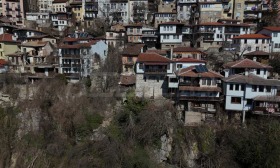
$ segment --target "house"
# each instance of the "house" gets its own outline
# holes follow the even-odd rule
[[[191,47],[177,47],[172,50],[171,48],[172,59],[173,58],[178,58],[176,59],[183,58],[193,58],[199,60],[204,60],[206,58],[207,54],[195,48]]]
[[[177,80],[170,81],[170,85],[178,83],[177,84],[175,99],[179,109],[185,115],[184,120],[186,125],[190,125],[192,124],[199,123],[202,121],[213,120],[217,113],[220,113],[220,104],[223,100],[223,97],[221,95],[222,90],[220,84],[221,86],[221,80],[223,76],[213,71],[207,69],[205,65],[200,64],[200,65],[191,66],[189,67],[180,69],[174,73],[176,74]]]
[[[198,0],[198,5],[200,12],[199,19],[200,23],[211,22],[215,22],[219,19],[222,18],[223,6],[222,1],[212,0],[205,1],[203,0]]]
[[[229,115],[236,114],[242,115],[242,121],[245,122],[245,118],[246,112],[251,111],[253,106],[253,102],[255,98],[259,96],[263,96],[268,97],[277,95],[277,89],[280,84],[280,81],[272,79],[268,79],[269,71],[272,67],[260,63],[249,59],[240,60],[235,62],[231,62],[224,65],[225,70],[225,75],[223,87],[225,98],[225,109]]]
[[[269,26],[271,27],[265,27],[259,31],[258,30],[257,34],[261,34],[271,37],[271,45],[272,45],[270,53],[271,52],[280,52],[280,27],[275,27]]]
[[[129,19],[130,21],[136,23],[141,23],[139,22],[145,23],[147,21],[148,7],[148,0],[130,0],[128,1],[129,9],[129,17],[130,15]]]
[[[270,57],[270,53],[262,51],[254,51],[243,55],[245,59],[246,58],[253,60],[257,60],[256,61],[261,63],[264,64],[268,64],[269,62]]]
[[[244,13],[243,22],[252,25],[257,26],[257,23],[259,23],[262,17],[262,12],[267,10],[268,8],[266,1],[245,1]]]
[[[251,109],[252,114],[259,115],[263,115],[268,116],[266,115],[275,116],[279,116],[280,114],[280,96],[258,96],[253,99],[252,111]]]
[[[157,43],[158,41],[157,30],[152,28],[143,27],[142,30],[142,34],[141,39],[142,43],[144,43],[147,47],[148,48],[158,48],[158,43]]]
[[[83,1],[84,15],[83,13],[84,17],[84,24],[86,27],[90,27],[92,25],[94,18],[97,18],[98,12],[98,2],[94,0],[83,0],[82,3]]]
[[[106,31],[105,37],[106,41],[106,42],[109,46],[116,47],[120,47],[118,48],[123,49],[125,41],[125,36],[126,32],[125,31],[125,27],[123,25],[119,24],[114,24],[116,25],[111,26],[110,30]]]
[[[179,0],[181,1],[177,1],[177,19],[184,23],[190,24],[191,25],[196,23],[197,22],[192,21],[197,19],[199,14],[198,9],[196,3],[197,5],[197,0]]]
[[[76,32],[73,34],[71,34],[63,39],[61,44],[58,46],[59,50],[58,55],[59,59],[59,63],[58,72],[61,74],[65,74],[69,80],[74,82],[78,80],[83,77],[90,76],[94,68],[95,61],[100,59],[103,60],[107,57],[108,51],[108,45],[104,41],[100,40],[94,40],[85,32]]]
[[[158,25],[162,23],[168,22],[172,22],[176,20],[177,16],[177,13],[175,12],[158,12],[154,13],[154,15],[153,19],[154,19],[153,23],[155,28],[158,28]]]
[[[146,47],[145,44],[138,44],[128,43],[126,47],[124,49],[122,53],[122,60],[123,68],[123,72],[132,72],[133,70],[134,65],[136,62],[139,54],[144,52],[146,51]]]
[[[50,13],[46,12],[42,13],[44,12],[30,12],[26,13],[26,20],[30,21],[34,21],[35,22],[39,25],[44,25],[42,24],[50,23]]]
[[[0,73],[4,73],[8,72],[8,62],[6,60],[0,59]]]
[[[130,43],[141,43],[142,29],[143,26],[140,24],[129,24],[131,25],[127,25],[125,26],[126,30],[127,41]]]
[[[57,45],[57,43],[58,39],[56,37],[49,35],[38,35],[40,36],[36,36],[26,37],[26,41],[28,42],[33,41],[47,41],[51,43],[55,46]]]
[[[174,70],[176,71],[181,69],[186,68],[193,66],[200,65],[206,65],[206,61],[202,60],[200,60],[192,58],[186,57],[182,57],[184,58],[174,59],[173,60],[175,65]]]
[[[43,32],[35,29],[27,28],[19,28],[21,29],[17,29],[13,30],[14,36],[15,36],[17,40],[22,42],[26,41],[28,37],[38,36],[45,35],[47,34]]]
[[[72,17],[71,8],[69,8],[69,4],[68,0],[54,0],[52,3],[53,6],[52,7],[51,19],[53,26],[56,29],[54,30],[60,31],[60,32],[65,30],[68,27],[72,25],[71,20]]]
[[[171,60],[156,53],[142,53],[138,55],[137,61],[135,66],[136,76],[136,96],[140,97],[153,98],[161,98],[166,95],[168,94],[168,85],[166,76],[173,73],[173,69],[172,62]]]
[[[264,35],[260,34],[243,34],[245,35],[236,36],[232,38],[234,48],[238,51],[239,55],[247,54],[248,53],[252,51],[259,51],[270,52],[271,50],[271,45],[270,47],[271,41],[271,37],[269,36]]]
[[[18,1],[12,0],[2,0],[2,10],[3,16],[5,16],[10,20],[13,25],[23,26],[24,25],[25,15],[24,4],[24,0],[16,0]]]
[[[15,37],[11,34],[10,34],[5,33],[0,35],[0,59],[6,60],[7,62],[8,58],[7,55],[12,54],[10,53],[14,53],[19,50],[18,44],[19,46],[20,42],[18,41],[16,41]]]
[[[39,12],[41,12],[46,13],[44,12],[48,13],[52,11],[52,4],[53,0],[38,0]]]
[[[77,26],[82,24],[81,23],[84,18],[84,8],[82,2],[82,0],[78,0],[80,1],[76,1],[70,2],[71,12],[73,13],[73,17],[75,21],[75,25]]]
[[[0,23],[0,34],[8,33],[9,34],[13,34],[13,30],[19,29],[18,28],[18,27],[11,25],[7,23]]]
[[[159,24],[159,33],[160,39],[161,49],[168,49],[176,47],[181,45],[182,41],[182,28],[184,24],[177,22],[167,22]]]

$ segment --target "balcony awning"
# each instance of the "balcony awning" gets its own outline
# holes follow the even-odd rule
[[[144,65],[168,65],[168,63],[164,63],[156,62],[147,62],[149,63],[144,63]]]

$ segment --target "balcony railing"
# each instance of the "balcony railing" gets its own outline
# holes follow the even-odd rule
[[[214,35],[215,31],[216,30],[210,29],[199,29],[199,32],[202,33],[213,33]]]
[[[145,69],[145,74],[167,74],[167,70],[165,69]]]
[[[194,86],[199,87],[200,86],[199,83],[185,82],[180,82],[179,85],[182,86]]]
[[[237,30],[231,29],[225,29],[225,33],[240,33],[240,29],[235,29]]]

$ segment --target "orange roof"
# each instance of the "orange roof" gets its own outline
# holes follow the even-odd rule
[[[137,63],[138,62],[163,62],[167,63],[172,62],[171,60],[156,53],[140,53],[138,57]]]
[[[261,34],[244,34],[242,35],[231,38],[234,39],[269,39],[272,37]]]
[[[93,45],[97,43],[99,40],[91,40],[90,42],[86,43],[81,43],[72,45],[64,44],[60,45],[59,48],[66,49],[72,49],[85,48],[89,48]]]
[[[1,34],[0,37],[0,42],[18,42],[14,40],[12,38],[13,35],[12,34],[4,33],[5,34]]]
[[[9,63],[3,59],[0,59],[0,65],[7,65]]]
[[[175,59],[176,62],[184,62],[197,63],[206,63],[206,61],[202,60],[200,60],[192,58],[188,58],[184,57],[186,58]]]
[[[225,68],[273,68],[270,66],[268,66],[264,64],[262,64],[258,62],[248,59],[245,59],[237,61],[233,62],[230,62],[222,66]]]
[[[173,52],[196,52],[205,54],[207,53],[204,53],[201,51],[195,48],[191,47],[177,47],[173,49]]]
[[[198,77],[213,78],[223,78],[223,76],[222,75],[210,70],[206,72],[202,72],[200,73],[196,72],[195,67],[196,66],[189,66],[191,67],[181,69],[175,73],[179,76],[188,77],[196,77],[200,76]]]
[[[280,31],[280,27],[272,26],[268,26],[270,27],[265,27],[263,28],[271,31]]]

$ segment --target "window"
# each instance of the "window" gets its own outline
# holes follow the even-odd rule
[[[233,84],[230,84],[230,90],[233,90]]]
[[[277,33],[273,33],[273,37],[277,37],[278,34]]]
[[[210,86],[211,84],[211,79],[207,79],[207,85]]]
[[[256,51],[259,51],[259,47],[256,47]]]
[[[237,84],[235,86],[235,90],[238,91],[239,91],[239,86],[241,85]]]
[[[255,42],[255,44],[258,44],[258,39],[256,39]]]
[[[279,47],[278,43],[275,43],[275,44],[274,48],[278,48]]]
[[[112,37],[113,37],[113,33],[110,33],[109,36]]]
[[[266,75],[266,68],[264,71],[264,75]]]
[[[252,99],[247,99],[247,105],[252,105],[252,101],[253,103]]]
[[[137,28],[137,33],[140,33],[140,28]]]
[[[241,86],[241,91],[245,91],[244,90],[245,85],[243,83]]]
[[[251,46],[248,46],[247,49],[249,51],[251,51]]]
[[[179,39],[179,35],[173,35],[173,39]]]
[[[166,26],[163,26],[163,30],[166,31]]]
[[[216,79],[213,79],[212,81],[212,85],[215,86],[217,83]]]
[[[244,39],[244,44],[247,44],[247,39]]]
[[[241,9],[241,3],[237,3],[237,9]]]
[[[170,26],[170,31],[173,31],[173,26]]]
[[[133,28],[130,28],[130,33],[133,33]]]
[[[139,69],[143,69],[143,63],[139,63]]]
[[[182,68],[182,64],[177,64],[177,68]]]
[[[231,97],[231,103],[234,104],[241,104],[241,97]]]
[[[266,92],[271,92],[271,86],[266,86]]]
[[[202,79],[202,85],[206,85],[206,79]]]
[[[265,39],[262,39],[262,44],[265,44]]]
[[[2,44],[0,44],[0,48],[2,48]]]
[[[264,86],[259,86],[259,92],[264,92]]]
[[[260,69],[257,69],[257,75],[260,75]]]
[[[257,90],[257,86],[256,85],[252,85],[252,92],[256,92]]]

